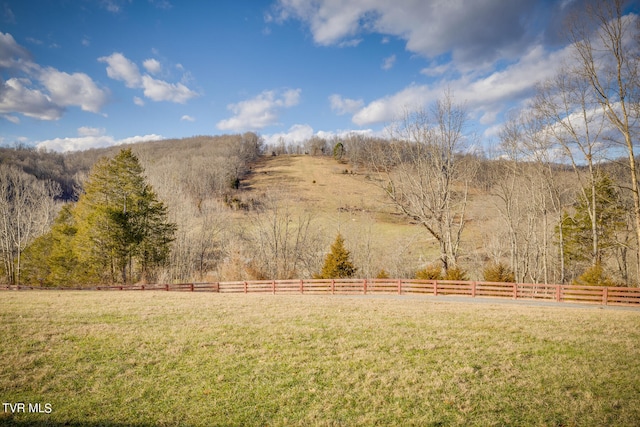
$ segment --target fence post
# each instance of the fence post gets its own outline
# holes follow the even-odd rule
[[[193,292],[194,292],[194,283],[190,283],[190,291]]]
[[[476,281],[473,281],[472,284],[471,295],[474,299],[476,296]]]
[[[608,305],[608,289],[605,285],[605,287],[603,287],[603,291],[602,304],[604,305]]]
[[[513,299],[517,299],[517,283],[513,283]]]
[[[243,282],[244,288],[244,292],[245,294],[248,293],[248,285],[247,281],[245,281]]]
[[[559,284],[557,285],[556,286],[556,302],[561,302],[561,285]]]
[[[168,291],[169,291],[169,284],[165,284],[165,290]]]
[[[397,285],[398,291],[398,295],[402,295],[402,281],[403,280],[399,279]]]
[[[275,296],[276,293],[276,282],[274,279],[272,282],[272,291]]]
[[[302,278],[300,281],[300,293],[303,294],[304,292],[304,281]]]
[[[434,296],[437,296],[438,294],[438,280],[434,280]]]
[[[364,279],[363,282],[363,290],[365,296],[367,293],[367,279]]]
[[[335,279],[332,279],[331,282],[331,292],[333,296],[335,293]]]

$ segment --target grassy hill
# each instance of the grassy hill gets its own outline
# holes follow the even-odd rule
[[[380,178],[364,170],[354,170],[351,166],[326,157],[302,156],[264,156],[253,166],[252,172],[242,186],[245,196],[258,197],[268,194],[283,203],[289,203],[294,210],[312,212],[315,221],[324,231],[329,241],[339,232],[344,236],[348,247],[356,258],[362,273],[375,276],[381,268],[405,270],[416,269],[422,263],[430,263],[438,257],[437,242],[429,236],[424,228],[410,221],[395,209],[378,184]]]

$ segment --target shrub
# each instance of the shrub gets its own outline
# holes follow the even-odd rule
[[[443,278],[440,265],[435,264],[431,264],[425,268],[417,271],[415,277],[420,280],[440,280]]]
[[[386,279],[390,278],[389,274],[387,273],[385,269],[381,269],[378,273],[376,277],[378,279]]]
[[[491,282],[504,282],[511,283],[515,282],[515,276],[512,270],[508,266],[501,262],[497,263],[491,263],[485,267],[483,273],[483,280]]]
[[[444,276],[444,280],[448,280],[465,281],[469,280],[469,279],[466,272],[460,268],[458,267],[450,267],[446,272]]]
[[[606,275],[602,266],[599,262],[589,268],[580,276],[573,281],[573,285],[585,286],[583,285],[596,286],[616,286],[616,284],[610,277]]]

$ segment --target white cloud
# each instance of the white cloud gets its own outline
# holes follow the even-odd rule
[[[144,106],[145,104],[144,100],[136,96],[134,96],[133,99],[134,104],[138,106]]]
[[[0,113],[20,113],[26,116],[42,120],[56,120],[62,117],[64,111],[64,107],[52,101],[51,97],[39,90],[30,88],[33,85],[30,79],[22,78],[12,78],[3,83],[0,80]]]
[[[195,122],[196,119],[194,117],[187,115],[183,115],[180,120],[182,121]]]
[[[281,132],[272,134],[262,135],[263,138],[266,144],[271,145],[278,145],[281,141],[289,145],[299,145],[305,142],[314,136],[326,139],[331,139],[336,137],[340,138],[344,138],[354,134],[372,136],[376,134],[371,129],[359,130],[321,131],[315,131],[309,124],[295,124],[289,128],[287,132]]]
[[[233,104],[229,104],[227,108],[234,113],[233,117],[218,122],[217,127],[221,130],[227,130],[236,131],[261,129],[277,122],[281,108],[289,108],[298,104],[300,97],[301,89],[290,89],[283,92],[274,90],[266,91],[251,99]]]
[[[20,118],[19,117],[8,114],[2,114],[1,117],[12,123],[17,124],[21,123],[20,122]]]
[[[11,34],[0,32],[0,69],[17,70],[27,72],[35,67],[35,65],[31,60],[31,55],[26,49],[17,43]]]
[[[162,80],[155,79],[145,74],[142,78],[142,85],[144,89],[144,95],[149,98],[155,101],[169,101],[177,103],[184,103],[190,99],[199,95],[181,83],[172,84]]]
[[[144,61],[143,65],[147,71],[151,74],[158,74],[161,70],[161,65],[159,61],[151,58]]]
[[[41,120],[59,120],[63,115],[67,106],[79,106],[82,110],[97,113],[107,103],[109,96],[108,90],[101,88],[87,75],[83,73],[77,73],[69,74],[51,67],[44,68],[32,61],[30,53],[16,42],[11,34],[0,33],[0,71],[9,70],[11,75],[18,75],[4,82],[0,76],[0,113],[18,113]]]
[[[38,149],[45,149],[51,151],[63,152],[83,150],[94,148],[101,148],[118,145],[149,141],[154,141],[164,139],[161,135],[152,134],[141,136],[135,136],[117,140],[113,136],[107,135],[105,129],[100,128],[82,127],[78,129],[78,137],[72,137],[58,138],[41,141],[35,144]]]
[[[448,88],[452,91],[458,103],[465,103],[470,112],[481,118],[482,124],[490,125],[509,104],[519,101],[533,94],[535,85],[545,79],[553,76],[562,62],[568,58],[569,48],[553,52],[546,51],[541,45],[535,45],[517,61],[501,70],[491,72],[479,77],[475,73],[465,74],[456,79],[439,81],[431,85],[417,85],[413,84],[398,92],[375,100],[358,110],[352,117],[353,122],[361,126],[392,121],[404,111],[426,106],[437,100]]]
[[[287,132],[283,132],[267,135],[263,135],[263,138],[266,144],[275,145],[283,141],[288,144],[301,144],[314,136],[314,130],[309,124],[296,124],[291,126]]]
[[[352,121],[359,126],[388,122],[397,119],[399,114],[407,110],[412,110],[423,106],[437,99],[439,95],[436,89],[431,88],[426,85],[412,85],[395,94],[381,98],[371,102],[353,115]]]
[[[182,83],[170,83],[166,81],[153,78],[148,74],[141,74],[137,65],[122,54],[122,53],[116,52],[108,56],[99,58],[98,61],[107,63],[107,74],[110,78],[124,82],[127,87],[131,88],[142,89],[145,96],[154,101],[168,101],[178,103],[184,103],[190,99],[198,96],[198,93],[190,89]],[[143,64],[146,69],[151,72],[160,71],[161,67],[159,62],[154,59],[148,59]]]
[[[431,1],[409,0],[399,3],[386,0],[318,0],[312,1],[290,0],[278,0],[268,16],[277,23],[292,19],[298,20],[307,26],[316,44],[343,46],[363,34],[374,33],[382,35],[382,43],[388,43],[390,36],[405,40],[407,50],[427,58],[438,58],[441,54],[450,57],[456,69],[464,71],[487,69],[500,60],[512,60],[530,45],[544,39],[557,38],[557,24],[551,24],[541,29],[540,22],[561,22],[574,8],[566,8],[567,1],[547,3],[533,0],[512,1],[496,0],[469,1],[465,0]]]
[[[383,70],[387,70],[391,69],[394,65],[396,61],[396,55],[394,54],[384,59],[381,67]]]
[[[123,81],[128,88],[139,88],[142,83],[142,77],[138,68],[137,65],[128,59],[121,53],[116,52],[108,56],[98,58],[98,62],[104,62],[108,64],[107,69],[107,75],[111,78],[115,80]]]
[[[353,40],[358,34],[375,32],[384,35],[386,41],[390,35],[405,39],[407,50],[428,57],[434,57],[450,51],[456,61],[464,62],[477,68],[479,64],[493,61],[506,54],[516,54],[521,46],[538,36],[532,29],[542,7],[532,0],[516,2],[506,2],[502,0],[488,0],[473,2],[462,0],[450,0],[445,2],[427,1],[405,1],[400,8],[397,3],[386,0],[319,0],[311,2],[296,0],[279,0],[274,9],[275,20],[281,22],[288,19],[297,19],[307,24],[315,42],[321,45],[339,45],[346,40]],[[550,13],[560,14],[562,10],[557,7],[552,8],[546,7]]]
[[[41,71],[40,80],[44,86],[48,89],[53,102],[61,106],[80,106],[82,110],[98,113],[108,100],[108,95],[107,91],[99,88],[88,75],[81,73],[77,73],[69,74],[49,67]]]
[[[356,112],[361,109],[364,105],[364,101],[360,99],[356,100],[347,98],[343,98],[340,94],[331,94],[329,98],[331,109],[340,115],[348,114],[352,114]]]

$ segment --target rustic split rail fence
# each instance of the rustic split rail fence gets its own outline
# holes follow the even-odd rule
[[[153,291],[213,292],[220,293],[312,294],[357,295],[391,294],[404,295],[453,295],[457,296],[502,298],[610,305],[640,305],[640,288],[593,286],[582,286],[547,284],[500,283],[496,282],[396,279],[303,279],[291,280],[245,281],[141,285],[119,286],[101,286],[89,288],[45,288],[18,286],[0,286],[0,290],[50,290]]]

